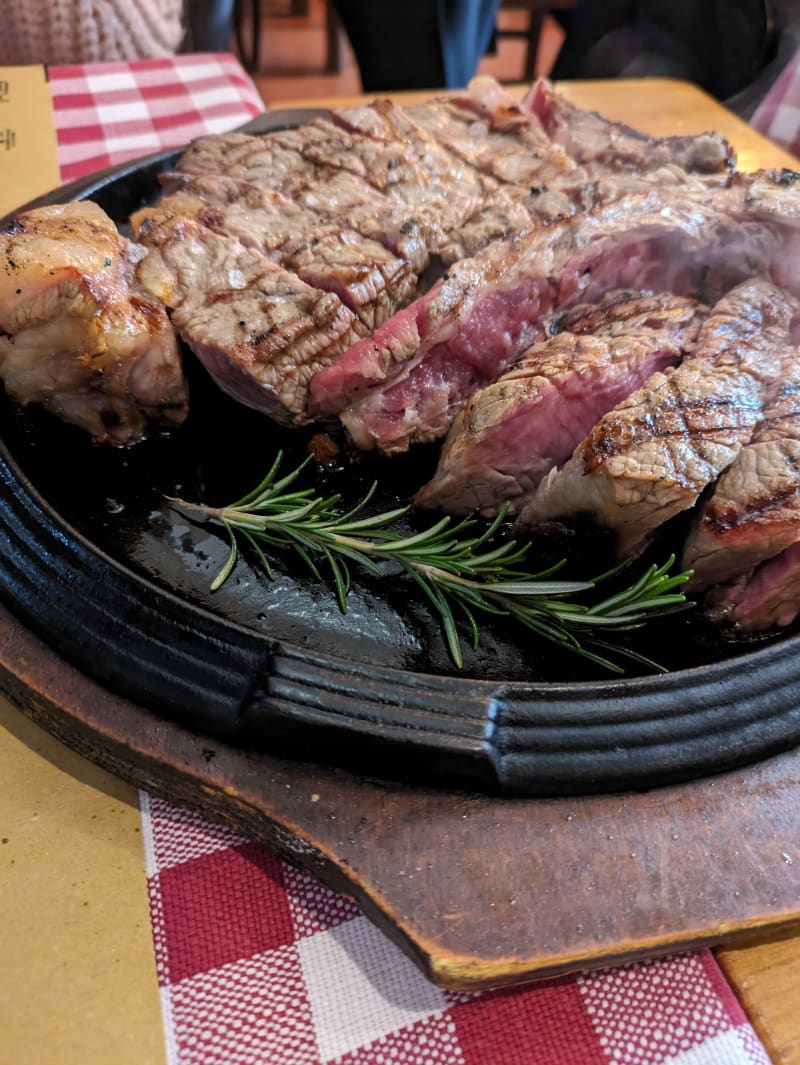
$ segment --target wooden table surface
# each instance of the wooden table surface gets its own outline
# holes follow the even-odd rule
[[[159,1001],[147,905],[144,861],[136,792],[75,755],[22,717],[10,704],[0,698],[0,897],[3,901],[3,963],[0,967],[1,1065],[29,1065],[32,1061],[75,1065],[161,1065],[165,1060]],[[571,100],[654,134],[693,133],[715,128],[727,135],[738,151],[740,168],[796,166],[794,158],[759,135],[704,94],[682,82],[658,79],[652,81],[576,82],[559,86]],[[752,945],[718,951],[718,957],[775,1063],[800,1065],[800,935],[753,941]],[[332,100],[296,100],[281,106],[326,106]],[[401,94],[405,101],[426,94]]]

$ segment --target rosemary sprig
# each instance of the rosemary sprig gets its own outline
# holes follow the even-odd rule
[[[564,561],[535,573],[521,567],[531,546],[511,540],[493,543],[506,515],[505,509],[480,532],[474,516],[458,521],[445,517],[421,532],[405,536],[394,527],[408,506],[369,516],[363,514],[376,489],[375,484],[354,508],[340,512],[341,495],[318,496],[313,489],[295,487],[309,460],[280,478],[283,455],[279,452],[266,476],[256,488],[232,504],[219,508],[172,498],[171,502],[197,519],[223,525],[230,543],[228,558],[211,585],[213,591],[222,586],[235,568],[241,542],[252,549],[268,577],[274,577],[267,549],[293,550],[319,580],[323,578],[317,562],[324,561],[332,576],[340,608],[345,613],[351,582],[351,563],[380,578],[398,570],[408,572],[440,618],[450,655],[459,668],[463,662],[457,614],[467,621],[473,646],[477,649],[480,633],[476,614],[505,615],[540,636],[589,659],[615,673],[625,672],[612,656],[632,659],[656,671],[664,672],[660,665],[626,648],[608,643],[605,634],[639,628],[650,618],[682,609],[686,601],[679,589],[691,575],[690,571],[670,576],[674,555],[659,567],[652,565],[625,589],[591,605],[574,599],[620,571],[620,567],[592,581],[553,580]]]

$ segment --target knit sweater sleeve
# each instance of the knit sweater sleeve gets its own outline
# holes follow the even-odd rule
[[[3,31],[0,35],[0,65],[39,63],[77,63],[124,60],[167,56],[176,52],[184,36],[183,0],[25,0],[3,5]]]

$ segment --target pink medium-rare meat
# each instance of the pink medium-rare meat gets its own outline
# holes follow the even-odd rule
[[[776,379],[768,385],[763,417],[751,439],[716,484],[711,495],[703,501],[684,547],[682,566],[694,570],[691,587],[698,590],[730,581],[784,550],[800,538],[800,350],[790,346],[779,354]]]
[[[144,251],[120,235],[110,219],[97,205],[86,201],[31,210],[19,215],[0,236],[0,376],[8,393],[21,404],[36,403],[86,431],[98,442],[129,444],[143,437],[150,422],[181,423],[188,412],[187,395],[175,335],[163,308],[136,282],[135,268]]]
[[[578,108],[554,90],[550,83],[540,80],[534,84],[521,106],[537,117],[548,134],[571,158],[594,173],[599,170],[646,172],[668,164],[675,164],[687,171],[723,179],[735,168],[735,154],[727,139],[718,133],[660,138],[648,136],[623,124],[613,122],[598,114]]]
[[[795,542],[779,554],[765,561],[751,573],[745,573],[729,583],[715,586],[710,590],[706,605],[707,612],[714,621],[728,625],[744,634],[765,632],[790,625],[800,613],[800,543]]]
[[[221,389],[236,399],[285,424],[305,424],[308,381],[364,333],[364,324],[334,293],[311,287],[291,272],[275,264],[256,249],[208,229],[191,219],[174,219],[160,223],[148,235],[148,255],[139,266],[139,277],[148,290],[172,309],[172,321]]]
[[[521,507],[516,528],[525,533],[542,524],[587,517],[615,534],[620,557],[639,551],[659,526],[696,503],[701,493],[728,468],[750,439],[762,416],[765,389],[776,373],[794,313],[795,301],[769,282],[756,280],[739,285],[712,309],[701,330],[694,352],[676,368],[655,375],[643,386],[601,419],[563,467],[550,473]]]
[[[514,513],[518,498],[532,491],[550,469],[565,462],[599,417],[640,386],[656,371],[676,362],[694,343],[706,310],[695,301],[667,294],[655,295],[639,292],[614,292],[592,305],[581,304],[569,310],[553,324],[561,331],[529,348],[511,370],[483,389],[476,392],[457,416],[444,443],[435,476],[415,497],[415,505],[464,514],[477,509],[485,516],[494,516],[506,502]]]
[[[446,433],[455,415],[475,389],[498,377],[541,333],[543,320],[555,310],[580,301],[594,301],[613,288],[637,287],[692,295],[700,286],[708,263],[723,254],[723,246],[749,228],[713,204],[692,201],[676,190],[653,190],[602,206],[572,219],[493,243],[471,259],[455,264],[440,283],[354,347],[314,379],[311,386],[311,413],[339,415],[358,446],[390,452],[405,450],[411,442],[434,440]]]

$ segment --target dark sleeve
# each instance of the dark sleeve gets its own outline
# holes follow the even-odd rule
[[[364,91],[373,92],[420,88],[461,87],[473,76],[489,44],[499,0],[406,0],[389,2],[374,0],[335,0],[335,5],[356,57]]]
[[[556,78],[668,75],[685,78],[700,85],[719,99],[725,99],[749,83],[769,61],[774,51],[774,33],[767,0],[669,0],[609,0],[605,4],[593,0],[579,0],[566,19],[566,39],[553,71]]]

